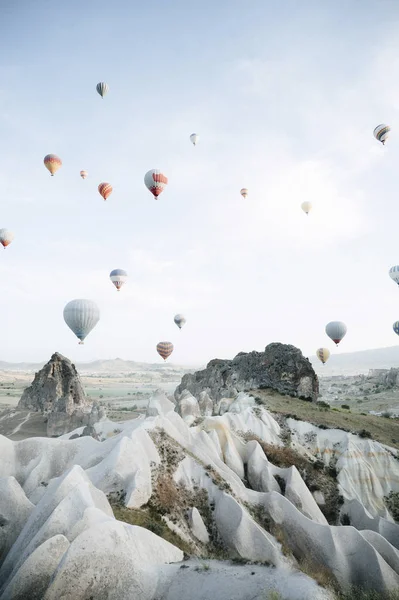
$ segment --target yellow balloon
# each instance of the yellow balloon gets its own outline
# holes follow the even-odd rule
[[[326,348],[320,348],[316,351],[316,355],[324,365],[330,356],[330,351]]]

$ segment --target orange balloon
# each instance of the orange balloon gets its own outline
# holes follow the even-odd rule
[[[111,184],[103,182],[104,183],[99,184],[98,189],[98,190],[100,194],[106,201],[108,197],[109,197],[113,190]]]

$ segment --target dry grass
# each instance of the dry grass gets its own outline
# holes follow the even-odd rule
[[[263,404],[266,408],[272,412],[309,422],[315,425],[327,428],[335,428],[356,433],[364,430],[370,432],[372,439],[395,448],[399,449],[399,420],[388,419],[371,415],[363,415],[349,412],[341,409],[333,410],[327,409],[314,403],[301,400],[287,396],[280,395],[272,390],[251,390],[251,394],[255,396],[258,404]]]
[[[331,570],[327,567],[321,564],[311,560],[309,557],[305,557],[298,560],[299,569],[304,573],[317,582],[317,584],[324,588],[331,589],[335,591],[339,591],[339,585],[334,575]]]

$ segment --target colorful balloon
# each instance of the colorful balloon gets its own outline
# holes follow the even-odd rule
[[[49,171],[52,177],[54,175],[62,165],[62,163],[61,159],[57,156],[53,154],[47,154],[44,159],[44,164],[45,166]]]
[[[175,315],[174,320],[175,324],[181,329],[184,324],[186,323],[186,320],[184,316],[180,314],[176,314],[178,315]]]
[[[165,187],[168,183],[168,178],[162,174],[160,170],[154,169],[149,171],[145,174],[144,181],[145,184],[148,189],[153,195],[156,199],[161,194]]]
[[[69,302],[65,307],[63,313],[64,319],[69,328],[70,328],[80,341],[79,344],[83,344],[85,339],[99,321],[100,317],[100,312],[98,307],[94,301],[85,299],[76,299]]]
[[[335,342],[337,346],[346,334],[347,330],[345,323],[337,321],[333,321],[328,323],[325,328],[326,334]]]
[[[166,361],[166,360],[171,354],[172,353],[174,348],[172,343],[168,342],[159,342],[156,347],[156,349],[159,355]]]
[[[86,179],[88,176],[88,172],[84,170],[82,170],[81,172],[80,170],[80,175],[82,179]]]
[[[391,130],[389,126],[385,124],[380,124],[373,130],[374,137],[384,145],[390,131]]]
[[[99,95],[103,98],[108,93],[109,89],[109,88],[108,84],[104,82],[101,82],[97,84],[96,89]]]
[[[98,189],[99,193],[103,198],[105,202],[107,199],[111,194],[113,190],[113,189],[110,183],[102,182],[104,183],[99,184]]]
[[[330,351],[326,348],[319,348],[316,352],[316,356],[324,365],[330,356]]]
[[[194,133],[190,135],[190,141],[193,143],[194,147],[197,143],[199,139],[199,135],[195,133]]]
[[[306,201],[301,204],[302,211],[303,210],[308,216],[310,209],[311,211],[312,206],[311,202],[307,201]]]
[[[4,249],[11,243],[14,238],[14,233],[6,228],[2,228],[1,230],[0,228],[0,243],[3,245]]]
[[[247,188],[243,188],[240,190],[240,194],[246,199],[248,195],[248,190]]]
[[[389,273],[389,275],[393,281],[399,285],[399,265],[398,265],[390,268]]]
[[[127,272],[121,269],[116,269],[110,272],[110,278],[117,290],[118,291],[120,291],[121,287],[123,286],[127,279]]]
[[[399,335],[399,321],[396,321],[393,325],[393,329],[396,334]]]

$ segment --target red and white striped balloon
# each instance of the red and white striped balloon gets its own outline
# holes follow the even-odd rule
[[[105,201],[110,196],[113,190],[113,189],[110,183],[109,183],[104,182],[100,184],[99,183],[98,190],[100,194],[103,198]]]

